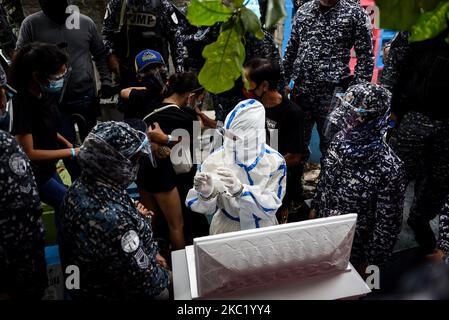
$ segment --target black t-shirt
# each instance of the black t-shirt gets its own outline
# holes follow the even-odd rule
[[[60,122],[60,115],[57,106],[57,96],[45,96],[38,98],[26,92],[22,92],[14,96],[12,102],[13,118],[12,135],[21,135],[32,134],[33,140],[33,148],[40,150],[55,150],[59,149],[57,134],[58,123]],[[54,161],[31,161],[32,167],[38,186],[40,186],[47,182],[56,171],[56,160]]]
[[[266,125],[269,135],[268,144],[273,147],[275,147],[282,155],[286,155],[288,153],[304,153],[306,146],[304,144],[304,115],[299,106],[292,102],[287,98],[283,98],[281,104],[270,108],[266,108]],[[274,130],[277,130],[278,140],[278,147],[276,148],[274,138]]]
[[[162,98],[158,93],[148,90],[139,90],[133,89],[130,93],[128,102],[126,107],[124,111],[124,118],[127,119],[137,118],[138,119],[142,119],[156,108],[161,104]]]
[[[277,130],[278,142],[277,150],[283,155],[290,153],[295,154],[300,153],[304,154],[307,147],[304,142],[304,115],[300,107],[288,99],[284,97],[281,103],[277,106],[266,109],[266,123],[269,140],[269,145],[276,148],[274,138],[274,130]],[[302,170],[301,165],[287,168],[287,185],[286,194],[283,201],[288,204],[290,200],[298,200],[302,199],[302,193],[301,180]]]
[[[163,159],[156,158],[157,167],[153,168],[147,159],[142,160],[138,176],[137,183],[140,187],[151,193],[165,192],[169,191],[175,187],[180,179],[180,177],[176,175],[171,162],[170,157]],[[197,117],[196,112],[192,109],[187,108],[169,107],[169,108],[162,110],[144,120],[149,126],[156,122],[159,124],[163,132],[167,134],[171,134],[175,136],[179,136],[179,134],[173,134],[173,131],[177,129],[182,129],[188,132],[190,139],[190,147],[192,151],[193,133],[193,124]],[[161,103],[154,109],[159,109],[170,104],[168,103]],[[190,177],[189,172],[183,175],[186,175]]]

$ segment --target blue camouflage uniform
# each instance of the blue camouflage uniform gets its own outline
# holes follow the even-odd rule
[[[320,148],[323,154],[327,147],[327,143],[323,134],[324,123],[329,113],[330,104],[336,90],[344,91],[351,82],[356,83],[360,81],[371,81],[374,64],[372,26],[368,15],[360,5],[348,0],[340,0],[332,7],[326,11],[321,8],[319,0],[314,0],[306,3],[301,6],[295,15],[290,39],[286,49],[283,62],[286,81],[295,80],[296,103],[304,110],[306,120],[305,141],[308,146],[310,141],[313,124],[316,123],[320,139]],[[350,59],[350,50],[354,47],[358,58],[355,73],[354,79],[351,78],[349,65]]]
[[[293,4],[293,16],[296,13],[300,6],[301,6],[307,2],[312,0],[292,0]]]
[[[310,1],[314,1],[312,0],[292,0],[293,4],[293,9],[295,14],[296,12],[300,6],[301,6],[306,3]],[[351,1],[355,3],[359,3],[361,1],[357,0],[349,0],[347,1]]]
[[[0,49],[4,51],[9,57],[15,49],[17,38],[18,31],[22,22],[24,18],[23,10],[21,5],[20,0],[0,0]]]
[[[425,41],[408,43],[408,32],[400,32],[392,42],[390,50],[380,82],[393,93],[392,111],[397,117],[396,126],[393,130],[389,144],[404,163],[408,181],[415,180],[414,193],[414,199],[410,212],[408,223],[415,233],[416,240],[424,250],[430,253],[435,249],[436,241],[434,234],[430,226],[429,221],[435,218],[439,213],[449,192],[449,110],[447,106],[449,95],[449,47],[445,40],[449,32],[444,32],[435,38]]]
[[[335,108],[330,115],[330,123],[343,123],[338,125],[341,130],[334,136],[324,159],[322,173],[312,205],[320,217],[325,217],[353,213],[358,213],[357,223],[351,256],[351,262],[357,267],[366,263],[380,266],[387,261],[392,252],[401,227],[405,189],[405,177],[401,160],[394,153],[383,141],[383,136],[386,130],[391,96],[386,89],[370,83],[363,83],[350,87],[343,98],[341,105]]]
[[[81,147],[78,158],[83,174],[69,189],[62,205],[62,227],[60,249],[63,266],[74,265],[80,269],[80,290],[71,290],[70,295],[75,299],[121,299],[150,298],[159,294],[168,286],[168,272],[157,264],[155,258],[158,251],[150,225],[138,212],[135,205],[125,189],[136,178],[139,163],[133,157],[145,141],[137,131],[131,128],[126,123],[106,122],[97,125],[88,136]]]
[[[447,255],[449,255],[449,196],[448,196],[444,205],[443,209],[442,209],[440,214],[439,231],[439,237],[437,245],[437,247]]]
[[[178,15],[170,1],[164,0],[110,0],[107,6],[102,33],[105,45],[110,51],[115,53],[121,60],[121,70],[122,86],[129,86],[135,79],[135,73],[134,58],[140,52],[146,49],[151,49],[160,52],[163,56],[165,61],[169,61],[169,51],[168,46],[170,43],[170,50],[175,68],[177,72],[182,72],[184,60],[185,52],[182,35],[182,29],[178,20]]]
[[[18,34],[21,24],[22,23],[24,19],[24,15],[23,8],[21,2],[21,0],[0,0],[0,3],[9,24],[11,28],[13,33],[16,35]]]
[[[39,196],[29,160],[13,136],[0,130],[0,295],[6,292],[10,298],[29,299],[41,299],[47,284],[46,268],[44,250],[44,237]]]
[[[10,129],[10,117],[9,112],[6,111],[6,105],[0,104],[0,130],[9,131]],[[0,63],[0,88],[5,86],[7,83],[7,79],[6,74],[3,68]],[[2,96],[0,93],[0,97]]]

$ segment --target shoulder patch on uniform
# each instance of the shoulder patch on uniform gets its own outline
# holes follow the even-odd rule
[[[121,239],[121,246],[124,252],[129,253],[136,251],[139,246],[140,241],[138,235],[134,230],[130,230],[123,235]]]
[[[147,269],[149,266],[149,259],[147,255],[142,249],[143,248],[139,248],[139,250],[135,253],[134,258],[135,259],[138,266],[142,269]]]
[[[17,175],[22,176],[26,175],[27,167],[27,162],[25,158],[19,153],[16,153],[12,154],[9,160],[9,166],[12,172]]]

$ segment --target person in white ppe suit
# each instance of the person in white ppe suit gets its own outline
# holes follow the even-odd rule
[[[199,166],[194,181],[194,187],[189,192],[185,204],[193,211],[205,214],[214,214],[210,228],[210,234],[215,234],[277,225],[276,213],[282,202],[286,187],[286,164],[283,156],[266,144],[265,117],[265,109],[261,103],[253,99],[240,102],[227,116],[222,131],[224,138],[223,146],[216,150]]]

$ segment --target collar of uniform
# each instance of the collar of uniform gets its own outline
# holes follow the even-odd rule
[[[326,12],[323,14],[326,15],[335,10],[337,11],[341,9],[342,5],[342,2],[346,1],[344,0],[339,0],[335,5]],[[316,13],[317,13],[321,14],[320,7],[320,0],[313,0],[313,4],[312,11],[313,11]]]

